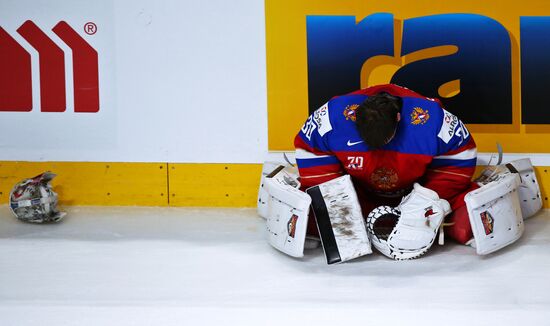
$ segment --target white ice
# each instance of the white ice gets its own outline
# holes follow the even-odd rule
[[[264,222],[253,209],[129,208],[83,207],[66,208],[69,214],[60,224],[36,225],[16,221],[5,206],[0,206],[0,325],[310,325],[521,325],[550,325],[550,210],[526,221],[526,233],[517,243],[488,257],[480,257],[469,247],[448,243],[441,247],[435,246],[426,256],[414,261],[397,262],[375,254],[338,265],[327,266],[321,249],[309,250],[304,259],[293,259],[271,248],[265,240]]]

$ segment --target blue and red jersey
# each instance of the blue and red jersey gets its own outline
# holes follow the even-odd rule
[[[436,191],[440,197],[449,200],[453,207],[456,198],[461,202],[465,190],[471,187],[471,178],[475,170],[477,154],[475,142],[465,126],[456,116],[444,109],[438,100],[427,98],[406,88],[390,84],[371,87],[334,98],[310,115],[295,139],[296,159],[303,188],[319,184],[345,174],[351,175],[356,186],[369,193],[384,197],[400,197],[410,190],[415,182]],[[371,148],[363,141],[355,124],[355,109],[369,97],[380,92],[385,92],[403,99],[401,115],[394,138],[387,144],[380,148]]]

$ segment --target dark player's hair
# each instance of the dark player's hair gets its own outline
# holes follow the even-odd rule
[[[360,105],[356,111],[356,124],[362,138],[368,146],[375,148],[379,148],[386,144],[392,137],[395,133],[397,125],[397,113],[401,112],[402,103],[402,99],[391,95],[387,93],[382,93],[371,96]]]

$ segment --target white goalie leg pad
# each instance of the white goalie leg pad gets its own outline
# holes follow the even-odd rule
[[[328,264],[340,263],[372,253],[371,244],[366,229],[365,223],[357,195],[349,175],[342,176],[306,190],[312,199],[312,206],[316,219],[318,228],[326,258]]]
[[[285,177],[288,181],[287,183],[291,185],[296,188],[299,188],[300,184],[298,180],[298,173],[297,168],[290,166],[285,166],[278,162],[267,161],[263,163],[262,172],[258,194],[257,209],[258,214],[266,220],[268,213],[268,205],[269,195],[265,186],[265,182],[266,178],[271,178],[279,174],[280,171],[284,170],[283,175],[279,175],[278,177],[284,179]]]
[[[518,173],[502,173],[496,179],[483,185],[479,188],[466,194],[465,200],[474,237],[476,252],[480,255],[485,255],[496,251],[514,242],[522,236],[524,230],[524,226],[518,193],[518,188],[520,184],[520,178]]]
[[[397,208],[393,208],[386,206],[382,206],[378,207],[371,212],[368,217],[368,230],[373,244],[380,252],[389,257],[398,260],[413,259],[419,257],[427,252],[432,245],[436,237],[444,217],[451,212],[450,204],[445,200],[439,198],[438,194],[434,191],[415,183],[412,191],[409,195],[405,196]],[[378,234],[376,226],[380,219],[389,215],[394,215],[398,220],[395,226],[389,235],[385,234]]]
[[[511,173],[516,173],[520,175],[520,184],[518,189],[518,193],[523,219],[526,219],[536,214],[542,207],[542,199],[539,184],[532,164],[530,158],[525,158],[509,162],[509,163],[496,166],[490,166],[485,169],[477,180],[478,184],[483,185],[487,184],[495,180],[498,180],[500,175]]]
[[[510,162],[504,165],[511,171],[519,173],[521,182],[518,189],[518,192],[523,219],[526,219],[536,214],[542,207],[542,200],[539,186],[533,166],[529,158],[525,158]]]
[[[269,196],[268,203],[268,211],[266,221],[266,225],[268,241],[273,247],[288,255],[295,257],[303,257],[305,244],[309,210],[311,199],[307,194],[286,182],[284,177],[286,174],[282,170],[278,173],[280,175],[265,179],[265,187]]]

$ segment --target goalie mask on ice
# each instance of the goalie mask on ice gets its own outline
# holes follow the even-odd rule
[[[10,194],[10,207],[15,216],[19,219],[28,222],[38,223],[49,222],[56,222],[62,219],[67,214],[56,209],[57,201],[57,195],[52,189],[50,182],[56,175],[50,172],[46,172],[33,178],[24,180],[15,185]]]
[[[433,243],[444,217],[451,212],[450,204],[445,199],[440,199],[436,192],[415,183],[412,192],[403,198],[398,207],[394,208],[387,206],[379,206],[369,213],[367,220],[367,227],[372,243],[378,251],[388,257],[398,260],[417,258],[426,253]]]

